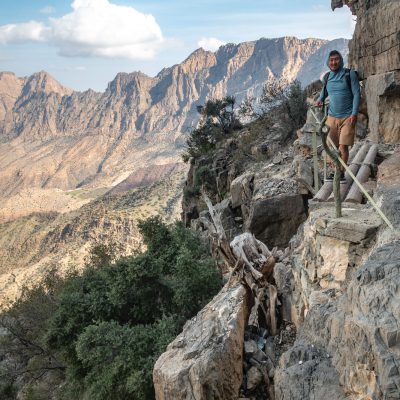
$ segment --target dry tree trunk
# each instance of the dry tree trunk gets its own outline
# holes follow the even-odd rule
[[[230,274],[228,286],[235,280],[240,279],[243,284],[248,287],[252,295],[254,302],[248,321],[248,325],[259,326],[259,310],[261,309],[266,324],[271,334],[275,335],[277,331],[276,311],[277,297],[277,290],[273,280],[273,271],[275,263],[275,258],[272,253],[265,244],[255,238],[253,234],[247,232],[237,236],[229,243],[222,225],[220,216],[213,206],[211,201],[206,194],[203,194],[203,198],[209,210],[212,221],[202,221],[209,230],[212,236],[213,244],[218,250],[219,255],[221,256]]]

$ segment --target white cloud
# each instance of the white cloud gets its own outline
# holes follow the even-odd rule
[[[198,46],[202,47],[204,50],[215,51],[221,46],[225,45],[227,43],[218,39],[210,37],[211,38],[202,37],[198,42]]]
[[[50,5],[46,6],[40,9],[39,12],[43,14],[51,14],[55,12],[55,8],[52,6],[48,6]]]
[[[9,43],[20,43],[24,42],[31,41],[41,42],[46,40],[46,34],[49,30],[42,23],[34,21],[29,21],[29,22],[17,24],[9,24],[0,26],[0,43],[4,44]]]
[[[49,26],[33,21],[21,24],[0,26],[0,43],[12,43],[28,41],[45,41],[59,49],[59,53],[64,56],[75,56],[88,57],[92,56],[109,57],[117,57],[135,59],[148,59],[153,57],[163,42],[162,31],[152,15],[141,13],[131,7],[114,5],[107,0],[75,0],[72,4],[73,11],[59,18],[49,18]]]

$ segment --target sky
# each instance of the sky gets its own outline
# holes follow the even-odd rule
[[[139,70],[154,77],[161,69],[181,62],[198,47],[213,51],[223,44],[256,40],[262,37],[271,38],[286,36],[295,36],[302,39],[311,37],[324,39],[351,38],[355,23],[354,18],[347,7],[331,11],[329,0],[162,0],[0,0],[0,71],[11,71],[21,77],[43,70],[47,71],[62,84],[72,89],[83,91],[90,88],[102,92],[118,72],[131,72]]]

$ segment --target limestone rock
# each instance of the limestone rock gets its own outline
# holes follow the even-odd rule
[[[275,396],[276,400],[282,400],[286,399],[295,400],[328,399],[343,400],[347,398],[342,387],[339,384],[338,374],[331,364],[331,360],[323,350],[301,343],[297,343],[294,347],[284,354],[281,359],[279,367],[276,371],[274,380],[275,386]]]
[[[354,0],[350,1],[332,0],[332,8],[339,7],[346,3],[357,17],[357,22],[354,34],[349,46],[349,63],[351,67],[359,71],[361,76],[366,80],[365,85],[369,119],[369,129],[372,140],[390,143],[397,143],[400,138],[400,123],[397,117],[400,109],[400,80],[399,76],[400,56],[400,5],[398,0],[374,0],[368,1]]]
[[[349,46],[350,51],[349,60],[350,64],[359,71],[363,77],[368,77],[372,75],[393,71],[399,68],[400,62],[400,40],[398,33],[400,26],[400,8],[397,0],[381,0],[363,1],[357,0],[351,2],[357,16],[357,22],[352,40]]]
[[[251,197],[252,197],[253,187],[252,187],[254,176],[253,174],[245,174],[238,177],[233,180],[230,186],[230,191],[232,202],[232,207],[235,208],[241,206],[241,205],[250,203]]]
[[[400,204],[400,149],[398,149],[380,165],[378,170],[377,191],[377,196],[380,201],[382,210],[395,228],[396,229],[400,229],[400,212],[399,214]]]
[[[400,70],[373,75],[368,77],[365,86],[365,90],[368,101],[368,109],[370,136],[371,140],[389,143],[398,143],[400,139],[400,123],[398,117],[400,110]],[[400,60],[398,66],[400,66]]]
[[[182,332],[168,347],[166,352],[160,356],[154,367],[153,378],[157,400],[223,399],[230,400],[237,400],[242,378],[242,368],[243,340],[246,316],[245,288],[240,285],[230,288],[225,288],[195,317],[186,323]]]
[[[300,338],[325,347],[332,356],[332,363],[339,373],[340,383],[349,391],[360,396],[370,396],[370,398],[399,399],[400,395],[400,375],[398,367],[400,361],[400,357],[397,349],[399,345],[399,325],[400,313],[399,300],[396,294],[397,290],[400,285],[400,241],[394,241],[382,246],[375,250],[366,263],[353,276],[346,292],[337,302],[314,307],[310,312],[300,332]]]
[[[303,199],[301,194],[298,194],[298,185],[294,180],[270,178],[259,174],[254,181],[254,192],[250,207],[250,211],[249,216],[246,222],[246,228],[250,231],[254,233],[257,238],[267,244],[268,247],[272,248],[276,246],[281,247],[285,247],[290,239],[296,231],[298,227],[306,218]]]
[[[263,379],[263,375],[259,369],[253,366],[254,367],[251,367],[247,373],[247,388],[248,390],[252,390],[258,386],[262,381]]]

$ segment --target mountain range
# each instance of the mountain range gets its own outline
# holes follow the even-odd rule
[[[109,84],[104,93],[92,91],[78,92],[64,87],[47,73],[43,71],[21,79],[8,71],[0,73],[0,184],[1,197],[10,197],[28,188],[69,190],[79,188],[111,187],[124,180],[137,170],[155,165],[174,164],[180,162],[179,151],[184,143],[186,133],[194,127],[198,118],[196,106],[211,98],[220,98],[228,94],[236,97],[238,103],[248,95],[257,96],[261,91],[262,86],[269,78],[284,78],[290,82],[297,78],[304,86],[319,77],[326,68],[325,63],[326,54],[335,47],[347,55],[348,41],[343,39],[330,41],[318,39],[298,39],[293,37],[275,38],[222,46],[215,52],[198,49],[181,63],[162,70],[153,78],[140,72],[120,73]]]

